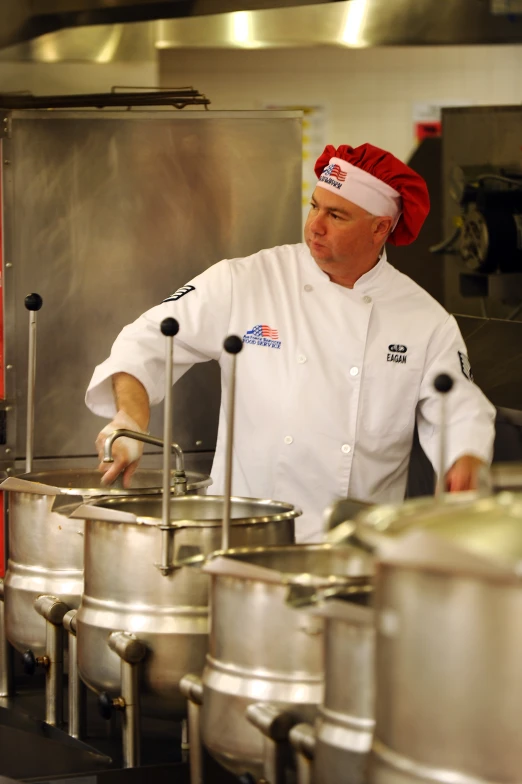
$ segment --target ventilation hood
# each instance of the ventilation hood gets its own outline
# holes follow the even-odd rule
[[[193,16],[294,6],[304,6],[329,0],[3,0],[0,21],[0,47],[8,46],[65,28],[92,25],[103,25]]]
[[[155,0],[11,0],[4,0],[8,12],[0,17],[0,46],[16,40],[25,42],[0,52],[0,59],[54,62],[75,60],[96,62],[154,60],[158,49],[211,47],[246,48],[333,46],[351,47],[492,44],[513,44],[522,42],[522,0],[323,0]]]

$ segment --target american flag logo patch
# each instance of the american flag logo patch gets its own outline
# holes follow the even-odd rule
[[[279,349],[281,346],[281,342],[279,338],[278,330],[271,327],[265,324],[258,324],[246,332],[243,337],[243,342],[258,345]]]
[[[323,173],[325,176],[334,178],[343,183],[346,180],[347,172],[344,172],[338,164],[330,164],[324,169]]]
[[[473,381],[474,379],[471,369],[470,362],[466,354],[462,353],[463,352],[458,351],[459,360],[460,360],[461,369],[463,374],[468,380]]]

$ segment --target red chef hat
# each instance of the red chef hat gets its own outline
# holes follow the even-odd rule
[[[355,148],[344,144],[338,148],[328,145],[315,163],[315,173],[319,177],[318,186],[325,188],[358,205],[377,216],[392,216],[396,225],[387,239],[394,245],[407,245],[414,241],[418,235],[430,208],[429,196],[426,183],[422,177],[390,153],[368,143]]]

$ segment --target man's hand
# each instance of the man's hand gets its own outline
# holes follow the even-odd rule
[[[98,469],[103,475],[101,485],[108,485],[113,483],[123,471],[123,484],[124,488],[129,488],[131,478],[137,467],[143,451],[144,443],[128,437],[121,437],[115,440],[112,447],[112,456],[115,462],[109,463],[103,463],[105,441],[115,430],[122,429],[132,430],[138,432],[144,432],[128,414],[120,410],[112,421],[102,429],[96,440],[96,446],[100,462]]]
[[[465,455],[457,459],[447,473],[445,478],[446,490],[449,492],[465,491],[478,489],[480,471],[486,464],[478,457],[471,455]]]

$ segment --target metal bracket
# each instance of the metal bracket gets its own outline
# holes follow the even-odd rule
[[[11,115],[7,114],[3,114],[0,125],[0,138],[11,138],[12,132],[12,120]]]

